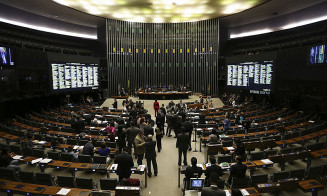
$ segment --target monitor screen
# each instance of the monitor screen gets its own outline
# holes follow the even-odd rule
[[[0,62],[0,66],[13,66],[14,64],[13,58],[12,49],[7,47],[1,47],[0,45],[0,55],[1,57]]]
[[[190,179],[191,185],[191,189],[202,189],[204,185],[204,179],[202,178],[192,178]]]
[[[91,64],[71,63],[51,63],[52,79],[52,89],[55,91],[60,91],[81,90],[94,89],[98,89],[99,84],[98,83],[98,64]]]
[[[231,64],[227,65],[227,86],[231,88],[250,90],[251,93],[265,94],[269,94],[272,88],[273,78],[273,68],[274,64],[273,61],[263,61],[261,62],[248,62]]]
[[[326,45],[320,45],[318,46],[313,46],[310,50],[310,63],[313,64],[318,64],[327,63],[327,54]]]

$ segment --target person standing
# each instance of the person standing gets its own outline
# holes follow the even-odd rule
[[[190,142],[189,147],[190,145],[189,151],[190,151],[192,150],[191,145],[191,140],[193,128],[193,124],[192,123],[189,119],[190,118],[186,117],[183,122],[182,125],[185,129],[187,131],[185,132],[189,134],[189,144]]]
[[[144,157],[145,150],[144,143],[145,145],[145,140],[144,133],[141,129],[138,134],[135,138],[134,142],[135,144],[135,148],[137,156],[137,161],[138,165],[142,165],[142,161]]]
[[[155,152],[156,141],[153,141],[153,139],[152,135],[149,134],[147,138],[147,142],[144,144],[145,150],[145,156],[147,163],[148,172],[148,176],[151,177],[152,175],[151,166],[151,162],[152,162],[154,173],[154,174],[156,177],[158,173],[158,169],[156,159],[156,150]]]
[[[157,116],[159,108],[160,108],[159,103],[157,100],[155,100],[154,104],[155,118]]]
[[[158,151],[159,153],[162,149],[162,145],[161,140],[163,136],[163,129],[161,129],[157,126],[155,129],[156,136],[157,146]]]
[[[115,97],[114,102],[112,105],[113,105],[113,108],[117,109],[118,107],[117,99]]]
[[[247,168],[247,166],[246,165],[242,163],[242,159],[241,156],[236,156],[235,158],[236,164],[232,165],[230,171],[230,175],[228,179],[228,183],[231,184],[232,182],[232,178],[234,177],[241,178],[245,177],[246,172]]]
[[[140,129],[136,127],[135,128],[135,123],[133,120],[131,123],[131,127],[130,127],[126,129],[126,133],[128,145],[128,154],[132,155],[131,154],[132,150],[132,146],[136,147],[135,146],[134,141],[137,134],[139,133]],[[134,153],[136,153],[135,151]]]
[[[167,126],[166,135],[170,137],[171,137],[172,122],[172,119],[173,115],[171,111],[169,111],[166,116]]]
[[[189,145],[189,137],[188,133],[185,133],[185,129],[183,128],[182,127],[181,132],[177,137],[176,146],[177,149],[178,147],[178,156],[179,156],[178,160],[178,164],[179,166],[181,165],[181,161],[182,155],[183,153],[184,159],[183,161],[184,165],[187,165],[187,152]]]
[[[127,148],[129,147],[125,147],[122,154],[118,154],[115,159],[115,163],[118,164],[117,171],[117,173],[119,177],[119,181],[120,181],[125,178],[130,178],[131,174],[131,169],[134,165],[132,156],[127,153],[129,149]]]

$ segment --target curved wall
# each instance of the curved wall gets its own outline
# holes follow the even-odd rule
[[[219,19],[213,19],[204,21],[185,23],[160,23],[156,24],[152,23],[136,23],[107,19],[107,44],[108,66],[108,83],[109,95],[116,95],[119,88],[132,89],[148,86],[168,85],[170,84],[176,86],[190,84],[193,91],[200,92],[204,87],[208,94],[214,94],[218,93],[218,73],[219,29]]]

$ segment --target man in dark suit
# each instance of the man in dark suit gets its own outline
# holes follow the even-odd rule
[[[170,137],[171,136],[172,122],[173,120],[172,119],[173,115],[171,111],[169,112],[168,112],[166,116],[167,126],[166,135]]]
[[[157,126],[161,126],[159,127],[162,131],[164,128],[165,116],[164,115],[161,110],[160,112],[159,110],[159,112],[156,118],[156,122]]]
[[[168,114],[166,113],[166,109],[165,108],[163,103],[160,109],[164,115]]]
[[[117,101],[118,100],[114,99],[114,103],[112,104],[113,106],[113,108],[117,109],[118,105]]]
[[[219,178],[219,176],[222,176],[223,172],[221,167],[217,165],[216,164],[216,160],[214,156],[211,156],[209,160],[210,160],[211,166],[207,167],[205,172],[206,178],[206,182],[208,182],[212,173],[217,173]]]
[[[126,94],[124,88],[121,88],[120,92],[120,96],[125,96]]]
[[[192,157],[191,160],[191,166],[189,166],[186,168],[185,175],[186,189],[189,189],[190,179],[191,178],[200,178],[202,174],[203,173],[202,168],[197,166],[197,159],[194,157]]]
[[[191,140],[193,128],[193,125],[191,121],[189,121],[188,116],[183,123],[182,124],[182,125],[185,129],[186,131],[189,135],[189,141],[190,145],[189,143],[190,149],[189,147],[190,152],[192,150],[191,145]]]
[[[144,143],[145,151],[145,157],[147,162],[148,172],[148,176],[150,177],[152,176],[151,167],[151,161],[153,166],[154,171],[154,175],[157,176],[158,172],[157,162],[156,161],[156,150],[155,152],[156,141],[153,141],[152,136],[150,133],[147,138],[147,140],[145,144]]]
[[[119,175],[119,180],[122,180],[124,178],[130,178],[131,174],[131,169],[133,166],[134,165],[132,156],[127,153],[128,149],[128,147],[125,147],[122,154],[118,154],[115,160],[115,163],[118,164],[117,171],[118,177]]]
[[[222,190],[217,187],[217,183],[219,178],[217,173],[212,173],[210,176],[210,182],[211,186],[209,187],[204,187],[201,192],[201,196],[224,196],[226,195],[225,191]]]
[[[234,177],[241,178],[245,177],[246,169],[247,171],[247,166],[244,164],[242,164],[242,160],[241,156],[236,156],[235,158],[236,164],[232,165],[230,171],[230,175],[228,179],[228,183],[231,184],[233,176]]]
[[[82,117],[79,117],[75,124],[75,133],[79,134],[83,131],[85,127],[85,123]]]
[[[154,123],[152,120],[149,124],[144,126],[144,134],[145,136],[152,135],[153,137],[154,133],[154,127],[153,129],[154,125]]]
[[[132,155],[131,154],[132,148],[133,145],[135,148],[134,141],[134,140],[137,134],[139,133],[140,129],[136,127],[135,126],[135,122],[132,121],[131,123],[131,127],[130,127],[126,129],[126,133],[128,145],[128,154]]]
[[[181,164],[182,153],[183,153],[184,159],[183,163],[185,164],[183,165],[187,165],[187,150],[189,147],[189,137],[188,133],[185,133],[185,129],[183,126],[181,129],[181,133],[177,136],[176,147],[177,149],[178,147],[178,157],[179,155],[178,163],[179,167]]]

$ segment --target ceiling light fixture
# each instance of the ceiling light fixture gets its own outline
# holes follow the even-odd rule
[[[306,25],[322,21],[327,20],[327,15],[325,16],[318,17],[316,18],[308,19],[300,21],[286,25],[281,28],[281,29],[286,30],[284,29],[289,29],[297,27]]]
[[[238,34],[232,34],[230,35],[230,39],[232,39],[237,38],[250,36],[263,34],[268,33],[274,31],[271,29],[261,29],[259,30],[251,31]]]
[[[2,22],[18,26],[32,29],[46,32],[58,34],[70,36],[83,38],[92,39],[97,39],[97,35],[86,34],[74,32],[67,31],[56,29],[41,26],[31,25],[33,24],[28,24],[21,22],[10,20],[4,18],[0,18],[0,22]]]

